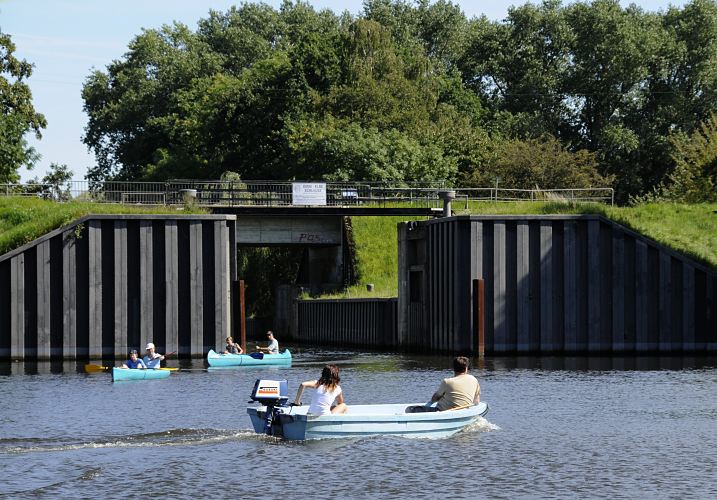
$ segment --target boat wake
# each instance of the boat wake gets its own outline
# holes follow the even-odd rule
[[[487,432],[491,431],[500,430],[500,427],[497,425],[492,423],[483,417],[478,417],[477,420],[466,426],[460,433],[481,432]]]
[[[40,452],[60,452],[86,449],[155,447],[170,446],[194,446],[209,445],[241,439],[253,438],[257,435],[250,430],[202,429],[187,429],[181,428],[160,432],[132,435],[110,436],[81,440],[69,438],[8,438],[0,439],[0,454],[16,454]]]

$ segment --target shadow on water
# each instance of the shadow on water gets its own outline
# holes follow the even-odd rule
[[[652,354],[648,355],[592,356],[518,356],[514,355],[475,357],[470,360],[472,369],[491,370],[600,371],[644,371],[701,369],[717,367],[717,355],[666,355]],[[321,366],[331,363],[361,371],[374,372],[395,372],[405,370],[451,370],[453,355],[445,354],[428,355],[422,354],[387,353],[306,346],[295,344],[289,346],[294,356],[291,366],[272,367],[283,371],[291,368]],[[0,361],[0,376],[60,374],[65,373],[85,373],[86,360],[54,361]],[[212,371],[266,369],[268,366],[209,367],[205,358],[183,359],[169,361],[166,365],[177,368],[181,371]]]

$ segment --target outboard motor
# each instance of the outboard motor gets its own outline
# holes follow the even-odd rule
[[[257,379],[251,394],[251,400],[266,406],[266,410],[264,426],[264,432],[269,435],[275,434],[272,430],[272,425],[275,420],[279,421],[279,408],[287,406],[288,398],[288,385],[287,380],[267,380]]]

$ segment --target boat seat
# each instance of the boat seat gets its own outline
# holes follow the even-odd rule
[[[413,405],[415,406],[410,406],[406,407],[405,412],[406,413],[418,413],[433,412],[437,412],[438,408],[433,406],[417,405]]]

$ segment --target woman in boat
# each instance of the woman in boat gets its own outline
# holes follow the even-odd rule
[[[314,415],[343,414],[347,412],[348,408],[344,401],[342,390],[339,384],[340,380],[339,369],[336,365],[331,364],[324,367],[320,378],[321,379],[303,382],[299,387],[294,403],[297,407],[301,405],[301,397],[305,388],[307,387],[316,389],[312,396],[311,402],[308,413]]]
[[[243,350],[240,345],[234,342],[232,337],[230,336],[226,338],[226,346],[223,354],[243,354]]]
[[[145,364],[142,359],[138,359],[138,351],[133,349],[129,352],[130,357],[122,366],[122,368],[139,369],[144,369],[146,368]]]

